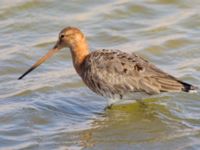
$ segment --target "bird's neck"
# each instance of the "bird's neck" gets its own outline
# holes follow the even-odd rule
[[[73,64],[78,74],[81,75],[82,71],[81,66],[84,61],[86,57],[89,53],[87,42],[84,40],[80,42],[76,44],[75,44],[70,48],[73,60]]]

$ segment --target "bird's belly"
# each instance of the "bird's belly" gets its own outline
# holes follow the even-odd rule
[[[107,90],[103,89],[97,89],[99,88],[94,89],[92,87],[92,89],[90,88],[92,91],[99,95],[104,97],[108,99],[112,99],[110,100],[114,102],[114,103],[120,101],[135,100],[141,100],[147,98],[149,96],[151,96],[145,92],[127,91],[129,92],[121,93],[113,92],[112,90],[108,89]]]
[[[93,82],[90,80],[83,80],[88,87],[95,93],[99,95],[110,99],[125,100],[130,100],[130,99],[134,100],[138,100],[146,98],[146,97],[150,95],[145,92],[139,91],[141,92],[135,91],[129,91],[119,90],[120,89],[116,90],[114,87],[110,86],[107,85],[100,82],[99,83]]]

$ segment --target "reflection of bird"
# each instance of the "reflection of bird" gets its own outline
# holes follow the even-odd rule
[[[144,93],[148,95],[158,94],[162,92],[178,92],[182,91],[187,92],[193,91],[197,88],[187,83],[183,82],[176,78],[162,71],[155,66],[144,59],[134,54],[130,54],[117,50],[98,50],[90,53],[88,47],[86,40],[83,34],[79,29],[72,27],[67,27],[62,30],[59,35],[59,38],[55,46],[44,56],[40,59],[28,70],[18,79],[21,79],[27,74],[41,64],[50,57],[56,52],[65,47],[70,48],[72,56],[74,66],[77,72],[81,77],[84,82],[91,90],[100,95],[107,97],[111,99],[121,99],[127,94],[131,93],[137,95],[136,93]]]

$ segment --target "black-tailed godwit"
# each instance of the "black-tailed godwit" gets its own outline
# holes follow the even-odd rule
[[[84,35],[78,28],[72,27],[67,27],[60,32],[58,40],[54,47],[44,56],[40,59],[29,69],[21,76],[18,78],[21,79],[26,75],[37,67],[44,62],[54,54],[64,47],[68,47],[70,49],[73,61],[73,64],[76,71],[82,79],[83,81],[91,90],[99,95],[106,97],[112,100],[116,100],[123,99],[124,95],[130,94],[135,95],[135,99],[139,99],[137,98],[138,93],[142,93],[147,95],[151,95],[158,94],[162,92],[187,92],[194,91],[198,88],[182,81],[157,68],[157,67],[141,57],[135,54],[130,54],[117,50],[108,50],[104,49],[91,52],[90,53],[86,39]]]

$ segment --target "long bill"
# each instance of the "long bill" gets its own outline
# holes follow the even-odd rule
[[[58,52],[60,48],[59,49],[56,45],[54,48],[49,51],[46,55],[41,58],[33,65],[31,65],[33,66],[29,68],[25,73],[21,75],[18,79],[19,81],[21,79],[36,68],[48,59],[52,56],[53,56],[54,53]]]

